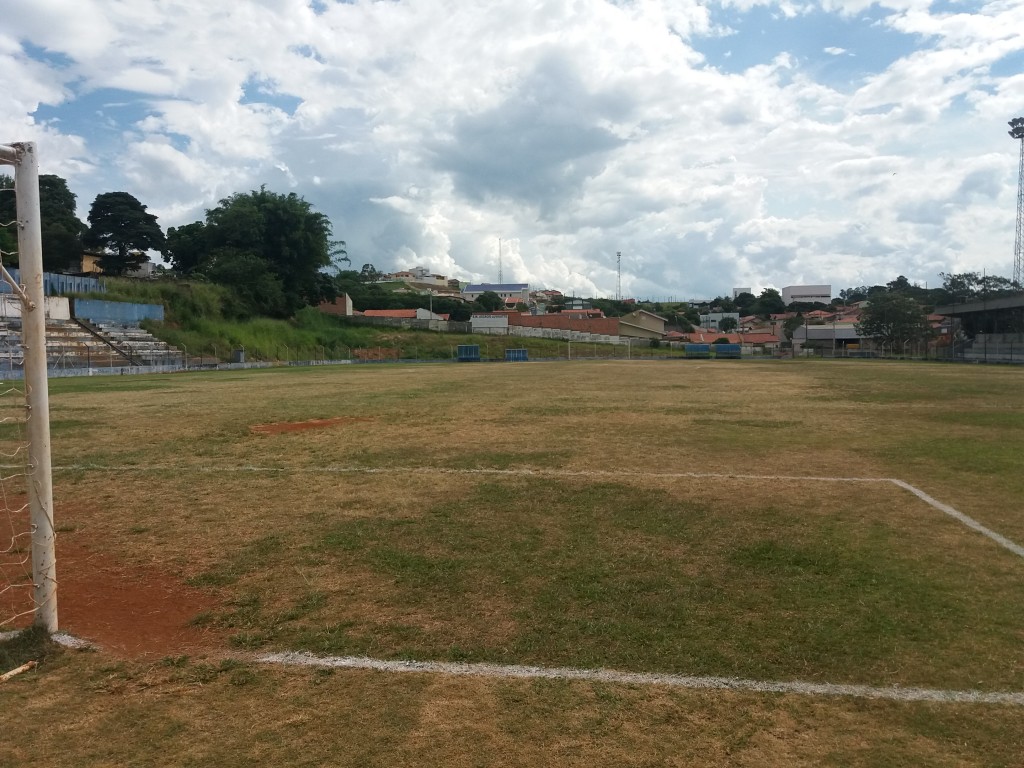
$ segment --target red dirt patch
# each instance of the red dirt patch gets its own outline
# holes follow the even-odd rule
[[[57,536],[58,620],[60,631],[94,643],[103,651],[118,656],[136,659],[156,659],[177,655],[191,655],[214,652],[227,647],[226,635],[217,629],[193,626],[189,623],[200,613],[218,608],[218,601],[207,593],[187,586],[174,577],[153,568],[120,564],[111,555],[92,550],[68,537],[75,535],[64,533]],[[31,609],[31,591],[18,589],[18,612]],[[3,629],[13,629],[29,626],[33,617],[27,613]]]
[[[335,417],[326,419],[315,419],[298,422],[282,422],[254,425],[250,427],[251,432],[257,434],[276,434],[302,431],[310,429],[322,428],[351,423],[373,421],[373,417]]]
[[[92,641],[105,651],[130,658],[161,658],[172,655],[192,654],[226,647],[226,639],[217,630],[189,625],[198,613],[217,608],[218,602],[211,595],[183,584],[174,577],[151,568],[119,564],[111,555],[90,550],[83,545],[69,540],[66,533],[57,538],[58,614],[61,631]]]

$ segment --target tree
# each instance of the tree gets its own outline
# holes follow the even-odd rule
[[[147,211],[146,207],[133,196],[123,191],[98,194],[89,211],[89,229],[84,239],[86,246],[102,248],[100,267],[107,274],[120,275],[138,268],[148,260],[146,250],[163,250],[165,243],[165,238],[155,216]]]
[[[40,214],[43,268],[52,271],[79,270],[83,251],[83,238],[87,229],[76,213],[76,195],[68,188],[66,180],[56,175],[44,174],[39,176]]]
[[[798,314],[783,321],[782,327],[784,335],[787,341],[791,342],[796,329],[804,325],[804,318]]]
[[[379,281],[382,275],[372,263],[363,264],[360,274],[360,279],[366,283],[373,283]]]
[[[2,260],[5,265],[12,266],[18,263],[17,255],[18,243],[16,220],[16,205],[14,189],[14,179],[7,175],[0,175],[0,251],[2,251]]]
[[[729,313],[737,311],[736,305],[733,299],[725,296],[718,296],[711,303],[711,310],[715,312]]]
[[[212,281],[232,287],[233,297],[224,308],[226,314],[244,318],[258,310],[265,314],[282,317],[288,315],[288,305],[281,282],[273,273],[269,265],[257,255],[238,249],[227,247],[218,250],[213,261],[209,266],[207,274]]]
[[[48,271],[78,270],[83,252],[83,236],[87,228],[76,215],[76,196],[69,190],[66,180],[56,175],[44,174],[39,176],[40,225],[43,266]],[[13,179],[7,176],[0,176],[0,190],[11,189],[11,193],[0,191],[0,224],[12,223],[17,215]],[[12,226],[0,228],[0,250],[9,253],[17,250],[17,229]],[[18,264],[17,255],[4,259],[7,265]]]
[[[839,298],[843,303],[848,305],[867,300],[869,290],[867,286],[859,286],[859,287],[843,289],[839,292]]]
[[[328,255],[332,267],[334,268],[335,276],[339,275],[347,269],[351,269],[351,260],[348,254],[346,241],[342,240],[337,240],[328,242]],[[346,266],[345,268],[341,267],[343,262]]]
[[[485,291],[477,298],[476,302],[485,312],[493,312],[504,307],[504,301],[495,291]]]
[[[737,328],[738,326],[738,321],[732,317],[725,317],[719,321],[719,330],[727,333]]]
[[[238,193],[225,199],[206,215],[206,236],[212,266],[209,271],[211,278],[228,285],[238,285],[239,273],[234,267],[243,254],[261,261],[265,267],[260,274],[260,291],[247,286],[241,297],[249,303],[249,312],[289,318],[302,306],[318,303],[336,291],[336,284],[320,271],[331,264],[332,232],[330,221],[324,214],[314,211],[311,204],[295,194],[281,195],[262,188],[246,193]],[[272,298],[264,289],[267,278],[278,282],[281,294],[280,303],[275,296],[268,305],[261,302]]]
[[[1003,277],[992,275],[981,275],[976,272],[967,272],[952,274],[940,273],[943,283],[939,300],[948,303],[955,303],[978,299],[986,299],[1017,294],[1021,289],[1010,280]]]
[[[749,292],[740,292],[733,300],[737,311],[744,315],[751,314],[748,310],[757,300],[753,294]]]
[[[175,271],[182,275],[190,275],[200,271],[207,264],[210,250],[207,240],[205,223],[199,221],[176,228],[172,227],[167,230],[166,245],[163,254]]]
[[[755,302],[749,306],[749,311],[753,314],[763,317],[767,317],[771,314],[776,314],[786,312],[786,306],[778,290],[770,288],[765,288]]]
[[[894,280],[886,284],[886,286],[889,292],[895,292],[906,293],[910,292],[913,287],[906,276],[900,275]]]
[[[873,339],[879,343],[900,346],[908,342],[914,342],[926,339],[932,334],[925,313],[917,302],[898,292],[873,295],[861,313],[861,319],[855,326],[859,335]]]

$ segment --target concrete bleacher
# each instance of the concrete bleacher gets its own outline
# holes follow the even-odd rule
[[[183,360],[182,351],[158,339],[148,332],[136,325],[86,321],[80,320],[70,321],[94,342],[98,342],[101,351],[114,360],[110,365],[123,365],[156,366],[180,364]]]
[[[82,323],[71,320],[48,319],[46,324],[47,362],[49,368],[96,368],[138,366],[171,366],[183,364],[182,352],[136,326]],[[0,323],[0,371],[21,369],[23,365],[20,319],[8,319]]]

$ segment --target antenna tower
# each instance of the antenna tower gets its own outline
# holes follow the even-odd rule
[[[502,254],[501,239],[499,236],[498,241],[498,246],[499,268],[499,277],[498,284],[504,284],[503,277]]]
[[[1020,288],[1024,282],[1024,117],[1018,117],[1008,121],[1011,128],[1009,135],[1014,139],[1020,141],[1020,152],[1016,220],[1016,229],[1013,271],[1013,282]]]
[[[617,277],[616,294],[615,296],[616,300],[621,300],[621,252],[616,252],[617,270]]]

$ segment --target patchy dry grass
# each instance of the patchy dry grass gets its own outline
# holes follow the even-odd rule
[[[635,766],[879,766],[902,765],[944,767],[1017,765],[1024,747],[1017,709],[997,706],[966,707],[724,692],[703,692],[579,682],[490,680],[414,674],[392,675],[364,671],[284,670],[252,666],[239,659],[208,660],[177,657],[146,665],[120,663],[94,653],[66,653],[0,689],[7,732],[18,736],[0,741],[0,765],[212,765],[463,766],[612,765]]]
[[[1024,370],[918,364],[606,361],[517,365],[350,366],[301,370],[53,382],[54,460],[58,466],[105,466],[57,472],[57,519],[70,537],[129,562],[151,565],[219,596],[223,608],[196,617],[229,633],[236,653],[260,648],[412,658],[609,667],[626,670],[992,690],[1024,689],[1024,562],[892,485],[655,476],[677,472],[902,478],[1018,542],[1024,542],[1019,458],[1024,448]],[[182,763],[280,759],[301,742],[311,764],[466,764],[1009,765],[1021,751],[1015,708],[817,700],[788,696],[646,690],[603,684],[498,681],[219,668],[220,662],[182,661],[183,668],[114,663],[99,655],[69,657],[1,692],[0,700],[42,687],[38,711],[71,705],[96,712],[68,728],[85,765],[120,761],[115,743],[84,739],[89,728],[113,729],[129,721],[139,739],[182,751]],[[260,435],[253,425],[306,422],[311,428]],[[474,474],[469,470],[510,470],[521,474]],[[358,734],[341,745],[336,733]]]

